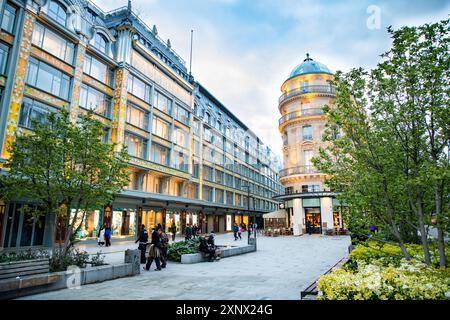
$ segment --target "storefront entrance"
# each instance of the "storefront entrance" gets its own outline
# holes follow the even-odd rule
[[[321,234],[322,232],[321,221],[321,217],[320,208],[305,208],[305,219],[304,221],[305,231],[307,234],[308,230],[306,230],[306,221],[309,221],[311,225],[311,233],[317,234]]]

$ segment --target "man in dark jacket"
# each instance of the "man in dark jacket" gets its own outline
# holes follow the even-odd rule
[[[190,240],[192,237],[192,229],[190,225],[186,225],[185,232],[185,240]]]
[[[233,228],[234,240],[236,241],[238,238],[237,233],[238,235],[239,228],[237,224],[235,222]]]
[[[146,229],[144,224],[142,224],[140,233],[138,238],[135,242],[135,243],[139,242],[139,246],[138,248],[141,252],[141,264],[145,264],[146,262],[146,255],[145,257],[148,241],[148,233]]]
[[[161,241],[162,229],[157,227],[153,230],[151,237],[151,244],[147,261],[145,269],[148,271],[150,268],[153,261],[154,259],[156,264],[157,269],[154,270],[159,271],[161,271],[160,259],[161,255],[161,250],[162,246]]]
[[[215,256],[215,251],[208,243],[208,239],[207,241],[206,237],[200,237],[200,240],[199,251],[202,252],[209,254],[209,258],[208,261],[211,262],[214,260]]]
[[[176,223],[173,223],[170,230],[172,234],[172,241],[175,241],[176,231],[177,233],[177,228],[175,224]]]

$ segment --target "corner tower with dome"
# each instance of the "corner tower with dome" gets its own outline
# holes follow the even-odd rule
[[[288,217],[288,222],[293,230],[294,235],[300,235],[306,232],[306,220],[310,221],[312,233],[325,233],[327,229],[337,229],[342,228],[342,208],[334,196],[333,192],[326,187],[324,183],[325,175],[317,170],[310,160],[317,155],[319,148],[324,145],[322,138],[326,123],[326,118],[322,109],[325,104],[333,106],[335,102],[335,90],[331,83],[335,76],[326,65],[312,59],[307,53],[306,59],[291,72],[288,78],[281,86],[282,94],[279,99],[278,107],[281,114],[279,121],[279,130],[283,140],[283,150],[284,167],[279,174],[280,180],[286,191],[284,195],[277,196],[276,199],[283,203]]]

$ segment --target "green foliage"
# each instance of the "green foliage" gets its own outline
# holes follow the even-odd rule
[[[348,263],[342,268],[320,278],[317,284],[319,292],[318,299],[327,300],[362,300],[379,299],[383,300],[426,299],[450,299],[450,268],[428,266],[423,263],[424,259],[421,245],[413,244],[405,244],[412,257],[412,261],[407,261],[403,258],[401,249],[397,246],[389,244],[383,244],[373,241],[368,241],[358,245],[350,254]],[[437,266],[439,265],[439,255],[437,251],[431,250],[433,263]],[[446,246],[448,253],[450,253],[450,246]],[[431,248],[438,247],[434,243]]]
[[[446,268],[439,269],[425,266],[424,264],[416,263],[412,265],[404,261],[400,266],[396,267],[392,266],[368,265],[363,264],[358,267],[357,271],[351,271],[343,268],[321,277],[317,284],[319,292],[317,298],[320,300],[399,300],[450,299],[450,270]]]
[[[0,254],[0,263],[9,262],[28,260],[43,259],[47,259],[51,256],[50,255],[48,251],[43,249],[29,249],[25,250],[8,252],[5,252]]]
[[[197,253],[199,246],[200,240],[197,236],[197,238],[185,241],[176,242],[171,244],[169,244],[168,253],[168,259],[172,261],[181,262],[181,255],[186,254],[188,254]]]
[[[39,206],[41,210],[34,212],[37,217],[48,214],[55,214],[58,219],[59,232],[68,235],[64,244],[66,248],[71,246],[80,227],[75,223],[83,218],[87,208],[101,207],[112,202],[115,194],[120,193],[128,183],[129,179],[127,169],[129,157],[125,148],[121,148],[121,152],[116,152],[117,146],[102,141],[104,124],[95,119],[92,112],[80,116],[77,123],[72,122],[69,114],[65,109],[57,113],[51,113],[45,123],[33,123],[33,133],[18,134],[10,148],[11,156],[4,164],[9,173],[0,177],[1,194],[8,199],[14,197],[27,197],[33,199]],[[71,209],[75,209],[75,214],[71,217]]]
[[[350,263],[346,265],[346,269],[356,270],[358,265],[363,264],[375,264],[385,266],[391,265],[397,267],[401,264],[404,258],[400,247],[396,245],[386,243],[382,243],[374,241],[365,241],[367,242],[362,242],[353,249],[349,256]],[[421,244],[404,244],[413,261],[424,262],[424,253]],[[439,266],[439,254],[436,243],[430,244],[431,259],[434,266]],[[450,246],[447,242],[446,248],[447,258],[450,256]]]
[[[89,260],[89,255],[86,251],[82,251],[78,249],[66,251],[62,250],[55,250],[52,255],[50,259],[50,272],[56,272],[63,271],[67,270],[67,267],[72,266],[76,266],[80,268],[85,268]]]
[[[445,200],[450,191],[450,171],[448,154],[450,113],[449,97],[450,69],[450,19],[438,22],[417,27],[404,27],[397,30],[387,29],[393,41],[392,49],[382,55],[382,61],[371,71],[356,68],[347,73],[337,72],[334,83],[336,87],[336,104],[324,107],[328,122],[323,138],[328,143],[312,161],[317,168],[328,175],[327,185],[340,194],[338,199],[348,205],[350,210],[343,218],[349,229],[361,231],[370,224],[377,225],[387,238],[393,239],[400,244],[408,242],[421,243],[427,265],[431,263],[425,227],[434,223],[439,230],[440,264],[445,265],[444,233],[450,230],[450,212]]]
[[[93,266],[99,266],[107,264],[104,261],[105,255],[101,255],[100,251],[99,253],[98,251],[96,254],[92,256],[90,261],[89,263]]]

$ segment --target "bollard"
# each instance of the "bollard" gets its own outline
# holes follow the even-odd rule
[[[132,274],[135,275],[140,274],[140,254],[139,250],[135,249],[136,250],[127,249],[125,252],[125,263],[131,263],[132,265]]]

